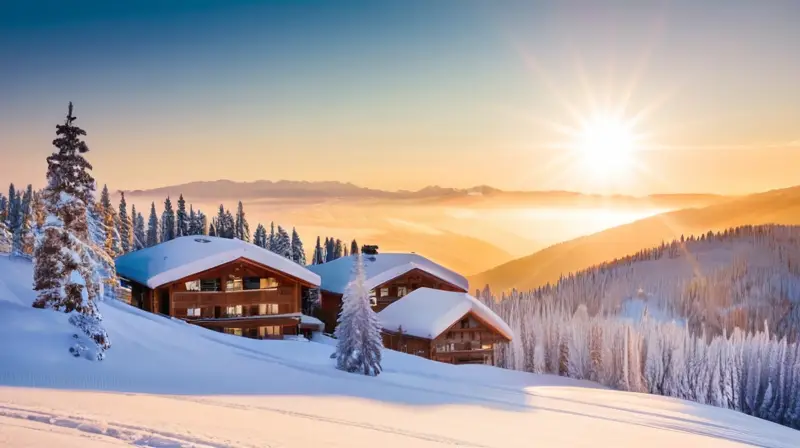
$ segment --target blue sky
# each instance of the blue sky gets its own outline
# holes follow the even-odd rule
[[[600,190],[610,185],[588,185],[576,170],[559,165],[561,155],[549,145],[563,137],[542,122],[580,128],[571,110],[581,116],[615,107],[629,97],[628,112],[649,111],[641,126],[660,145],[685,149],[641,155],[642,164],[659,176],[637,173],[628,185],[612,186],[633,191],[731,191],[781,186],[794,178],[783,165],[761,159],[798,155],[788,143],[799,139],[800,3],[791,1],[529,2],[451,1],[334,2],[174,1],[31,1],[3,2],[0,19],[0,150],[20,160],[15,169],[0,167],[0,178],[41,184],[55,124],[61,120],[68,101],[74,101],[81,124],[86,128],[97,179],[112,179],[123,189],[218,178],[344,180],[384,188],[416,188],[435,183],[457,186],[489,183],[503,188]],[[123,155],[146,167],[146,177],[118,164]],[[706,176],[729,146],[720,175]],[[751,184],[741,186],[741,176],[755,169]],[[183,161],[184,170],[168,169],[175,160]],[[386,158],[400,159],[386,169]]]

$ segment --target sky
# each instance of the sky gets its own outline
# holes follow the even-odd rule
[[[339,180],[382,189],[415,189],[430,185],[464,187],[485,184],[504,189],[557,190],[636,194],[679,192],[746,193],[796,185],[800,149],[800,2],[791,0],[751,1],[552,1],[502,2],[459,0],[387,2],[367,1],[109,1],[9,0],[0,7],[0,181],[42,185],[56,125],[63,121],[70,100],[87,135],[95,177],[113,189],[138,189],[202,180]],[[587,157],[580,142],[588,121],[623,122],[636,141],[624,164],[606,164],[616,153]]]

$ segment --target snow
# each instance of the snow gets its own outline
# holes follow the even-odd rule
[[[397,331],[401,326],[404,333],[413,336],[424,338],[433,339],[445,331],[468,313],[472,312],[485,322],[490,324],[509,340],[513,339],[513,333],[510,327],[497,315],[474,297],[466,293],[444,291],[427,288],[419,288],[393,303],[377,314],[384,329],[391,331]]]
[[[366,286],[371,289],[414,269],[419,269],[462,289],[468,292],[469,284],[465,277],[417,254],[399,253],[387,253],[368,256],[364,255],[365,268],[367,280]],[[321,289],[334,293],[343,294],[352,274],[354,256],[347,256],[321,264],[308,266],[309,269],[322,277]]]
[[[33,308],[31,262],[0,256],[0,337],[5,343],[0,353],[0,446],[89,448],[122,446],[223,448],[232,447],[432,447],[454,445],[473,447],[640,447],[658,448],[680,446],[727,447],[759,446],[779,448],[800,447],[800,432],[739,413],[668,398],[607,390],[591,382],[477,366],[447,365],[392,351],[384,351],[383,372],[376,378],[336,371],[330,338],[315,333],[311,342],[253,340],[206,330],[177,320],[151,314],[116,301],[98,303],[114,345],[102,363],[73,358],[67,352],[76,330],[62,313]]]
[[[119,275],[152,288],[180,279],[195,273],[204,271],[240,258],[245,258],[282,272],[316,286],[320,284],[320,277],[316,274],[288,259],[260,247],[239,240],[205,236],[185,236],[121,256],[116,261],[117,271]]]

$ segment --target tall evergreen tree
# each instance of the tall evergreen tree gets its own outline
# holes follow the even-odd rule
[[[21,198],[18,206],[19,224],[14,235],[12,253],[18,256],[32,257],[34,249],[34,230],[36,226],[33,210],[33,204],[34,198],[32,186],[28,185],[27,189]]]
[[[350,246],[350,254],[353,255],[357,254],[359,251],[359,247],[355,239],[353,239]]]
[[[320,237],[318,235],[316,242],[315,248],[314,250],[312,264],[318,265],[324,263],[324,256],[323,249],[321,243]]]
[[[162,212],[161,227],[161,242],[169,241],[175,238],[175,213],[170,198],[167,197],[164,204],[164,211]]]
[[[14,215],[13,211],[16,206],[15,202],[17,195],[15,187],[13,183],[10,183],[7,203],[4,209],[3,217],[3,221],[9,229],[13,234],[12,222],[10,222],[14,219]]]
[[[43,227],[45,222],[46,216],[45,201],[42,192],[34,191],[34,200],[32,208],[33,208],[35,227],[37,234]]]
[[[343,243],[340,239],[336,239],[335,241],[334,248],[334,259],[337,259],[342,257],[344,244]]]
[[[325,261],[328,262],[332,261],[336,259],[335,240],[332,238],[326,238],[325,249]]]
[[[198,226],[197,217],[193,209],[193,205],[190,205],[190,208],[188,222],[188,227],[187,229],[188,235],[197,235],[199,234],[198,230]]]
[[[37,240],[34,252],[34,289],[38,294],[32,305],[36,308],[48,308],[69,313],[76,312],[68,320],[90,337],[97,346],[96,359],[103,359],[104,353],[110,346],[108,336],[100,323],[101,319],[96,304],[101,289],[94,270],[91,252],[87,209],[93,204],[94,180],[90,174],[91,166],[82,155],[88,151],[88,147],[80,138],[87,133],[74,124],[73,108],[70,102],[65,123],[57,126],[57,136],[52,144],[59,150],[48,157],[47,186],[44,193],[47,201],[47,211],[53,218],[46,220],[41,237]],[[87,349],[77,343],[70,351],[78,357]]]
[[[180,237],[189,235],[190,219],[186,212],[185,201],[182,194],[180,194],[178,202],[178,207],[176,215],[176,236]]]
[[[218,236],[216,232],[216,227],[215,225],[216,219],[212,219],[212,221],[209,227],[208,235],[211,236]]]
[[[235,220],[235,237],[241,240],[246,242],[250,242],[250,233],[249,226],[246,219],[245,214],[243,210],[243,205],[241,201],[239,201],[236,215]]]
[[[260,247],[265,248],[267,247],[267,236],[265,227],[259,223],[254,234],[253,243],[254,244]]]
[[[334,355],[337,361],[337,368],[349,372],[373,376],[377,376],[381,371],[381,349],[383,348],[380,323],[370,304],[369,291],[366,285],[366,276],[362,257],[358,254],[354,264],[353,276],[344,293],[342,300],[342,309],[339,315],[335,334],[337,342],[336,351]]]
[[[119,207],[119,225],[120,247],[122,253],[124,254],[131,251],[132,231],[132,224],[127,213],[127,204],[125,199],[124,192],[121,192],[121,197]],[[135,212],[133,216],[135,217]]]
[[[7,218],[6,225],[12,237],[12,254],[16,256],[22,256],[23,254],[22,248],[23,244],[22,239],[23,216],[22,211],[22,199],[19,192],[15,192],[13,184],[11,183],[9,204],[7,210]]]
[[[5,226],[7,215],[8,200],[1,192],[0,195],[0,225],[1,225]]]
[[[201,211],[199,209],[197,212],[197,221],[198,225],[197,229],[198,235],[206,235],[207,223],[207,218],[205,214]]]
[[[303,266],[307,265],[306,258],[304,249],[303,244],[295,228],[293,228],[292,232],[291,241],[291,245],[292,259],[297,263]]]
[[[293,259],[292,250],[292,246],[290,237],[286,230],[279,226],[278,225],[278,229],[274,244],[271,250],[275,253],[284,257],[288,259]]]
[[[142,249],[146,246],[146,236],[143,215],[136,211],[135,204],[132,207],[132,219],[133,225],[131,249],[134,251]]]
[[[117,226],[117,217],[116,212],[113,207],[107,185],[104,185],[101,195],[100,203],[96,210],[102,222],[103,246],[108,257],[112,259],[119,255],[120,251],[120,238]]]
[[[159,223],[154,204],[155,203],[151,203],[151,208],[149,217],[147,230],[146,237],[146,247],[153,247],[159,243]]]
[[[270,227],[270,232],[267,239],[267,249],[272,250],[270,251],[276,252],[273,248],[276,243],[276,235],[274,222],[271,222]]]

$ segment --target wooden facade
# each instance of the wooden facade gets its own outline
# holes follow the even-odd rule
[[[373,310],[378,313],[392,303],[398,300],[407,294],[419,288],[425,287],[439,290],[457,292],[468,292],[462,288],[447,282],[429,273],[419,269],[414,269],[373,288],[375,303]],[[342,294],[321,290],[321,307],[316,311],[316,316],[325,323],[325,331],[329,333],[333,332],[335,328],[342,301]]]
[[[129,280],[131,304],[147,311],[182,319],[194,324],[218,331],[244,336],[263,339],[278,339],[286,335],[296,335],[303,331],[300,320],[301,306],[301,295],[304,288],[314,288],[311,284],[245,258],[240,258],[233,261],[202,272],[196,273],[153,289]]]
[[[395,331],[383,331],[383,342],[385,347],[394,350],[419,356],[441,362],[456,364],[494,364],[494,344],[510,341],[498,331],[470,311],[444,332],[432,339],[416,337]]]

